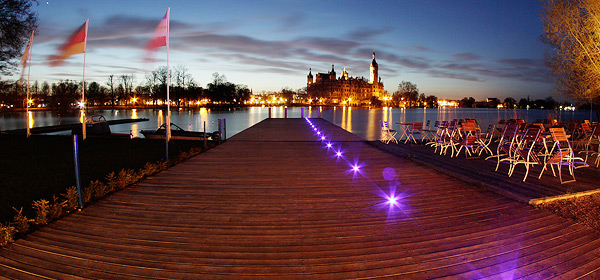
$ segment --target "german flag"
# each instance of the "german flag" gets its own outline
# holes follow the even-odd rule
[[[58,48],[59,54],[50,57],[50,66],[57,66],[61,64],[64,60],[72,55],[80,53],[85,53],[86,49],[87,34],[88,26],[89,18],[76,32],[72,34],[66,42]]]

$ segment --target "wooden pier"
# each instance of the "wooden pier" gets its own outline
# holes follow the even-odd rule
[[[162,172],[41,229],[0,250],[0,279],[312,279],[480,279],[549,279],[596,279],[600,277],[600,233],[549,213],[481,189],[432,169],[376,148],[333,124],[320,119],[311,120],[333,142],[329,149],[304,119],[268,119],[230,138],[227,142],[192,159]],[[387,198],[392,195],[397,199],[391,206]]]

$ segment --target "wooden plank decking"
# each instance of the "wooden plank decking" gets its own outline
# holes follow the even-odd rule
[[[377,278],[400,279],[518,279],[571,279],[600,277],[600,233],[546,212],[473,187],[464,182],[376,148],[338,127],[320,119],[312,120],[334,140],[332,149],[327,149],[303,119],[268,119],[233,137],[225,143],[184,163],[171,168],[43,228],[0,250],[0,278],[17,279],[82,279],[368,279]],[[400,199],[392,209],[384,202],[393,188]],[[361,164],[360,173],[351,172],[350,164]],[[336,158],[333,150],[344,150],[343,158]]]

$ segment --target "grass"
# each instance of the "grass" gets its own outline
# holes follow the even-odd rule
[[[600,194],[592,194],[594,195],[584,196],[567,199],[558,200],[542,204],[539,207],[555,214],[578,222],[600,231]]]
[[[72,136],[46,135],[34,135],[28,138],[21,135],[0,135],[0,223],[6,223],[12,221],[17,211],[22,208],[22,214],[28,217],[36,217],[36,208],[45,207],[38,202],[38,206],[33,206],[34,201],[38,201],[42,199],[52,202],[57,197],[67,193],[68,188],[75,185],[75,174]],[[111,173],[118,174],[122,170],[138,170],[144,167],[146,163],[153,163],[165,160],[165,140],[117,138],[91,138],[79,142],[80,157],[79,162],[82,188],[86,188],[91,182],[96,180],[105,181],[107,176]],[[180,154],[194,148],[203,147],[203,141],[178,141],[174,140],[169,143],[170,161],[178,160]]]

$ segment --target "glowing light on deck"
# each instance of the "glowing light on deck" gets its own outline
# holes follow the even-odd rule
[[[336,155],[338,158],[342,156],[342,151],[341,150],[337,152],[336,151]]]
[[[321,136],[321,140],[325,140],[326,139],[325,136]]]
[[[397,206],[398,198],[399,197],[395,197],[393,193],[392,195],[388,196],[387,199],[388,204],[390,204],[390,206]]]
[[[332,146],[332,144],[331,143],[327,143],[327,148],[331,148]]]
[[[359,166],[356,164],[352,166],[352,169],[354,172],[358,172],[359,170]]]

